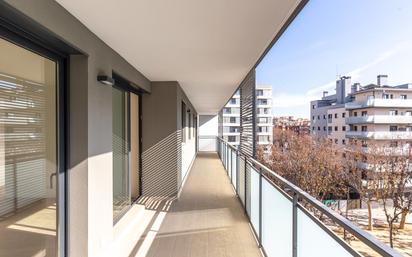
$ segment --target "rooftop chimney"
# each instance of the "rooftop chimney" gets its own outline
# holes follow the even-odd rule
[[[384,86],[388,85],[388,75],[378,75],[377,78],[377,85],[380,86]]]
[[[341,104],[345,103],[345,99],[348,94],[350,93],[351,87],[351,77],[349,76],[342,76],[338,81],[337,79],[336,88],[336,96],[337,104]]]
[[[360,88],[360,83],[354,83],[351,87],[351,93],[353,93],[357,92]]]
[[[328,92],[329,91],[323,91],[323,97],[327,96]]]

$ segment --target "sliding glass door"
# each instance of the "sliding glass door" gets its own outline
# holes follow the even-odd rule
[[[130,142],[129,138],[129,93],[117,87],[113,87],[112,90],[113,133],[112,137],[113,143],[113,207],[113,216],[115,221],[119,218],[125,208],[130,205],[131,201],[130,192],[129,159]]]
[[[113,133],[112,137],[113,143],[112,149],[113,159],[113,217],[114,223],[119,220],[131,204],[133,200],[137,199],[140,195],[140,155],[139,112],[139,96],[120,87],[114,86],[112,89],[112,109]]]
[[[57,97],[58,91],[58,63],[0,38],[0,203],[0,255],[17,257],[38,256],[58,256],[58,214],[60,206],[57,200],[59,183],[57,135],[58,113]],[[64,223],[64,218],[59,220]]]

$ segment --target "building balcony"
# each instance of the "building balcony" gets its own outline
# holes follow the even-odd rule
[[[381,131],[377,132],[361,131],[350,131],[346,132],[346,137],[349,138],[362,138],[366,139],[385,140],[411,140],[412,138],[412,132],[406,131]]]
[[[224,130],[223,135],[226,136],[240,136],[240,131],[236,132],[225,132]]]
[[[240,123],[238,122],[236,123],[223,123],[223,126],[229,127],[232,126],[240,126]]]
[[[349,124],[369,124],[367,123],[376,124],[411,124],[412,122],[412,116],[402,115],[368,115],[366,116],[360,116],[354,117],[356,116],[348,117],[346,119],[346,123]]]
[[[223,113],[223,116],[226,117],[239,117],[240,116],[240,112],[232,112],[230,113]]]
[[[404,108],[412,108],[412,99],[380,99],[377,98],[373,99],[369,99],[364,101],[354,102],[350,102],[345,104],[345,108],[350,110],[355,109],[365,108],[372,107],[383,107]]]
[[[376,253],[368,252],[374,256],[402,256],[355,225],[279,175],[264,166],[252,158],[247,157],[238,150],[230,146],[226,141],[218,139],[217,149],[230,182],[239,199],[241,205],[244,209],[258,243],[266,256],[362,256],[355,247],[346,243],[336,231],[347,231],[352,234],[357,242],[373,249]],[[315,209],[338,226],[333,231],[313,214]]]

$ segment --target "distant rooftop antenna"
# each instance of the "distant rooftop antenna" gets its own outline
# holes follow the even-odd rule
[[[336,78],[337,79],[341,78],[340,77],[340,75],[338,71],[338,66],[337,63],[335,66]]]

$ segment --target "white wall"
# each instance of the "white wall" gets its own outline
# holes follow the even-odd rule
[[[199,115],[199,151],[216,151],[216,138],[218,135],[218,116],[216,115]]]

